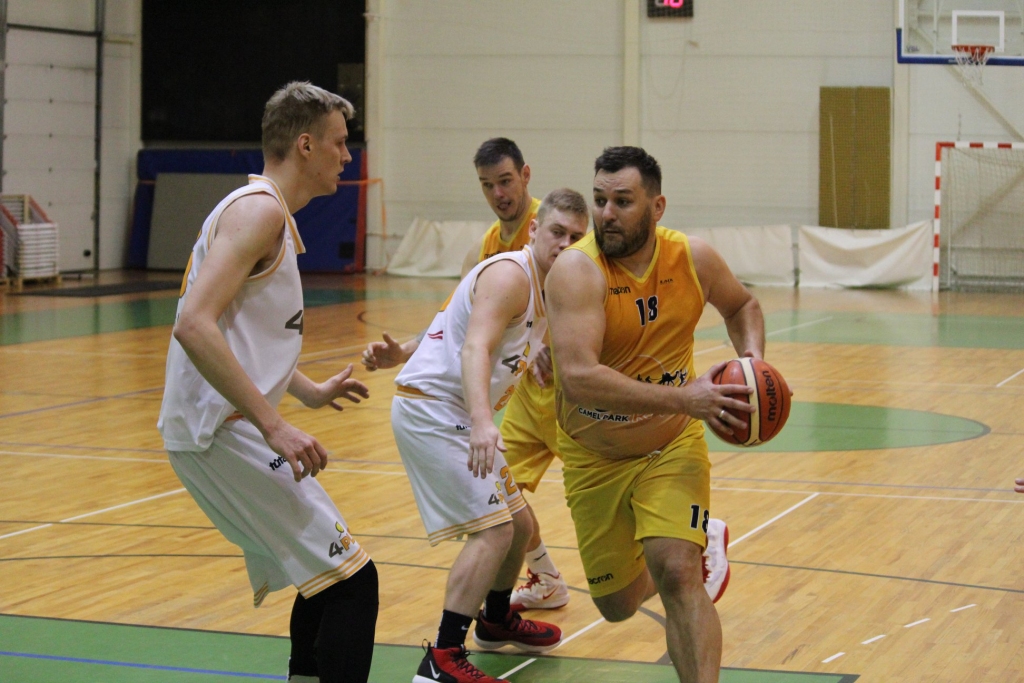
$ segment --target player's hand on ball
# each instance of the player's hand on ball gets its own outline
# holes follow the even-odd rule
[[[754,390],[744,384],[715,384],[712,378],[724,369],[728,361],[715,365],[691,384],[686,385],[690,394],[686,413],[692,417],[704,421],[718,431],[732,434],[732,428],[741,428],[745,426],[742,421],[730,413],[730,411],[753,413],[756,409],[747,402],[731,397],[735,394],[752,394]]]
[[[469,458],[467,464],[469,469],[475,477],[484,478],[493,470],[494,459],[496,451],[506,452],[506,448],[501,437],[498,429],[491,420],[472,425],[471,429]]]

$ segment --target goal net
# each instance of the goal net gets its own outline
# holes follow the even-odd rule
[[[937,148],[936,219],[941,219],[941,261],[942,287],[952,289],[1024,290],[1024,143],[939,143]]]

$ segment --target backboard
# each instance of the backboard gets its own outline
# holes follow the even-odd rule
[[[986,64],[994,66],[1024,66],[1024,0],[900,0],[899,24],[896,31],[897,62],[915,64],[955,64],[953,45],[991,45],[996,49]]]

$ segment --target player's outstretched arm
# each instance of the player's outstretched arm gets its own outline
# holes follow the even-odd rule
[[[394,367],[408,361],[419,346],[423,334],[401,345],[385,331],[383,335],[383,341],[371,342],[363,352],[361,362],[368,371],[372,371]]]
[[[689,240],[694,266],[706,301],[715,307],[723,317],[727,331],[735,349],[739,355],[763,359],[765,347],[765,333],[763,313],[757,300],[735,276],[719,253],[704,241],[690,236]]]
[[[473,302],[461,355],[462,384],[467,409],[471,419],[470,449],[467,465],[474,475],[483,478],[492,470],[496,450],[505,450],[498,428],[494,425],[490,401],[490,387],[493,368],[491,355],[498,347],[504,332],[515,318],[526,313],[530,298],[531,284],[526,272],[514,262],[500,259],[480,272],[475,283]]]
[[[567,250],[557,258],[544,284],[553,356],[556,360],[556,372],[565,395],[573,403],[623,414],[686,414],[699,419],[711,419],[725,408],[750,411],[748,403],[731,398],[728,394],[751,393],[744,385],[714,385],[709,381],[674,387],[639,382],[599,363],[606,326],[604,303],[607,285],[596,265],[582,252]]]
[[[354,403],[359,403],[362,398],[369,398],[369,389],[361,382],[351,378],[353,365],[349,364],[342,372],[318,384],[296,369],[288,386],[288,392],[297,398],[307,407],[317,409],[327,405],[339,411],[344,409],[335,399],[342,398]]]
[[[287,424],[263,396],[247,375],[230,349],[217,324],[220,317],[237,295],[246,280],[261,263],[276,257],[282,247],[285,214],[277,200],[265,194],[253,194],[236,200],[222,213],[211,247],[189,291],[172,333],[203,377],[263,434],[271,448],[290,463],[297,482],[308,473],[316,474],[326,462],[327,454],[315,439]]]

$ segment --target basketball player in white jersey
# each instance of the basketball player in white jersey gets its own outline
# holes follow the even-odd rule
[[[289,681],[365,683],[369,675],[378,605],[378,582],[375,564],[348,531],[345,521],[314,476],[327,465],[327,452],[316,439],[285,422],[276,407],[286,391],[308,406],[340,409],[339,397],[355,402],[369,396],[365,385],[350,378],[352,367],[319,384],[297,370],[303,327],[303,295],[295,256],[305,250],[291,215],[315,197],[335,193],[337,177],[351,157],[346,146],[348,120],[354,113],[349,101],[308,83],[293,82],[276,92],[267,103],[263,119],[264,174],[249,176],[249,185],[229,194],[206,219],[189,261],[167,359],[165,395],[158,424],[173,468],[198,505],[228,539],[242,548],[257,608],[269,592],[294,585],[298,590],[291,616],[291,651]]]
[[[526,620],[511,609],[510,600],[532,531],[532,522],[520,490],[503,457],[504,445],[493,418],[508,402],[542,344],[547,329],[543,297],[544,278],[558,254],[586,234],[588,215],[585,199],[576,191],[561,189],[547,195],[530,225],[533,245],[489,258],[470,271],[428,328],[426,336],[395,380],[398,389],[392,405],[392,427],[431,545],[466,535],[467,539],[450,572],[435,646],[429,647],[413,681],[419,683],[496,682],[467,662],[464,641],[475,616],[474,641],[482,648],[495,649],[509,644],[531,652],[545,652],[561,642],[561,631],[554,625]]]

